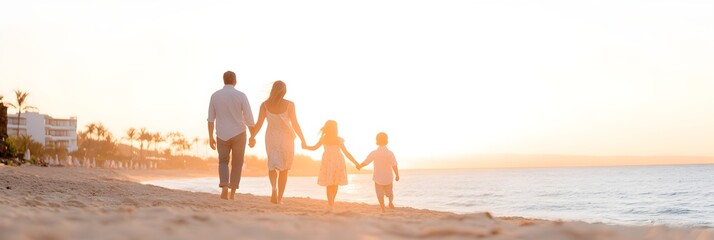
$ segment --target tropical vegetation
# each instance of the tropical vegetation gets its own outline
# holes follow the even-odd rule
[[[16,103],[6,103],[7,106],[14,108],[17,110],[17,116],[18,122],[20,121],[22,112],[26,112],[32,110],[37,110],[37,108],[33,106],[27,105],[26,101],[29,94],[29,92],[24,92],[18,89],[19,90],[15,90],[16,99]],[[16,136],[20,136],[20,128],[17,128],[15,137]]]

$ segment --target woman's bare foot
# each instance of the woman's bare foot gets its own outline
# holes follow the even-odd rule
[[[394,209],[395,207],[391,201],[389,204],[389,207],[390,209]]]
[[[273,190],[271,195],[271,199],[270,202],[274,204],[278,204],[277,195],[277,191],[275,190]]]

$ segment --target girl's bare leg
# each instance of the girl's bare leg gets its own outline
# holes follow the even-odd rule
[[[327,193],[328,203],[330,206],[334,206],[334,203],[336,195],[338,190],[338,186],[336,185],[332,185],[334,186],[327,186]]]

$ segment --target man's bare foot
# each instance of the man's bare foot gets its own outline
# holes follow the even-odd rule
[[[236,190],[236,188],[231,188],[230,196],[230,200],[235,200]]]
[[[386,212],[384,207],[381,208],[381,213],[385,213]]]
[[[390,209],[394,209],[395,207],[391,201],[389,204],[389,207]]]
[[[228,196],[228,188],[224,186],[223,188],[222,186],[221,198],[222,199],[229,199],[227,198]]]

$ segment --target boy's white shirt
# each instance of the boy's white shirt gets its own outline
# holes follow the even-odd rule
[[[378,148],[370,153],[364,163],[366,165],[374,161],[373,179],[376,184],[383,185],[389,185],[393,183],[393,174],[392,167],[397,165],[396,159],[392,151],[391,151],[385,146],[379,146]]]

